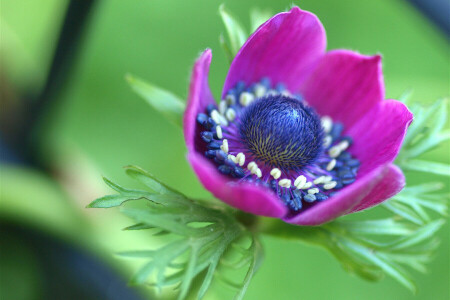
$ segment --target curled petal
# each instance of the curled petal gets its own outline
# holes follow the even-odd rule
[[[399,152],[408,127],[413,119],[413,115],[403,103],[395,100],[387,100],[380,102],[367,113],[348,131],[348,135],[353,137],[354,141],[350,152],[361,161],[361,166],[358,174],[362,175],[381,166],[392,162]]]
[[[369,202],[373,201],[369,197],[371,196],[371,192],[376,186],[384,181],[384,177],[390,176],[390,166],[382,166],[360,178],[352,184],[339,191],[337,194],[323,202],[319,203],[307,210],[293,217],[283,218],[286,222],[299,225],[320,225],[350,212],[364,201]],[[378,192],[377,195],[381,195]],[[396,185],[394,188],[397,189]]]
[[[309,78],[305,81],[300,90],[307,102],[316,109],[319,114],[331,116],[333,120],[342,122],[348,129],[376,104],[384,99],[384,85],[381,64],[381,58],[379,55],[373,56],[365,56],[352,51],[344,50],[335,50],[327,53],[321,60],[318,65]]]
[[[195,147],[202,142],[197,143],[199,136],[199,126],[196,120],[198,113],[203,112],[208,104],[214,103],[214,99],[209,88],[208,79],[209,68],[212,56],[210,49],[206,49],[200,56],[195,63],[192,73],[188,99],[183,119],[183,128],[186,145],[189,151],[194,151]]]
[[[352,209],[351,213],[367,209],[374,206],[379,204],[395,195],[401,191],[405,185],[405,178],[400,168],[394,165],[389,165],[387,172],[380,182],[374,187],[371,191],[357,206]]]
[[[203,156],[194,152],[188,153],[188,160],[204,187],[212,193],[216,197],[236,208],[249,213],[270,217],[280,218],[287,214],[287,209],[283,203],[277,198],[273,192],[263,187],[256,186],[245,182],[239,183],[230,182],[229,178],[222,175],[218,172],[216,167],[208,160]]]
[[[283,82],[292,91],[296,91],[305,77],[309,74],[316,63],[324,53],[326,46],[326,35],[323,26],[314,14],[301,10],[296,6],[288,12],[277,14],[262,25],[254,32],[240,50],[233,61],[226,79],[223,91],[223,95],[239,81],[249,84],[259,81],[262,77],[269,77],[273,83]]]

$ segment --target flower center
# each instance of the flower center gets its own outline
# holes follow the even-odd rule
[[[276,167],[284,171],[294,170],[298,170],[314,162],[322,151],[323,140],[324,134],[320,119],[313,109],[307,106],[302,102],[284,95],[278,94],[259,98],[251,103],[242,114],[239,127],[239,131],[243,143],[259,163],[261,162],[272,168]]]
[[[221,100],[219,106],[209,103],[204,112],[197,114],[197,121],[200,126],[199,136],[206,147],[204,155],[215,163],[219,172],[229,177],[230,181],[245,182],[263,186],[273,193],[295,214],[331,197],[341,189],[355,181],[360,163],[348,150],[352,143],[352,137],[342,135],[344,128],[341,123],[335,122],[328,116],[319,116],[307,103],[301,95],[289,92],[281,82],[273,86],[268,78],[264,78],[259,82],[250,85],[240,82],[227,92],[225,99]]]

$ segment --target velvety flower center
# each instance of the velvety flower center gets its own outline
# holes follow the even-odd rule
[[[318,157],[322,150],[323,138],[324,134],[320,119],[313,109],[305,105],[305,103],[280,94],[259,98],[249,105],[242,113],[241,119],[239,127],[239,132],[243,143],[257,160],[273,168],[279,168],[285,171],[294,170],[298,170],[313,163]]]
[[[227,92],[226,96],[219,105],[209,104],[204,113],[198,114],[197,121],[202,129],[200,136],[206,148],[205,155],[215,163],[219,172],[229,177],[231,182],[245,182],[263,186],[277,195],[293,215],[331,197],[342,188],[354,182],[360,163],[348,151],[352,143],[352,137],[342,135],[344,128],[342,124],[334,121],[329,116],[319,116],[299,94],[292,94],[282,84],[272,85],[269,79],[262,79],[259,83],[250,85],[240,82]]]

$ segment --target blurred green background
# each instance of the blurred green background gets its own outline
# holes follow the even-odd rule
[[[46,174],[23,166],[1,165],[0,221],[12,228],[30,229],[61,240],[103,262],[125,279],[135,270],[136,262],[116,260],[111,254],[123,250],[140,249],[155,243],[147,234],[121,231],[130,222],[115,210],[88,210],[84,208],[91,200],[108,192],[101,179],[102,174],[126,186],[136,185],[123,174],[122,166],[136,164],[150,171],[163,181],[192,197],[212,198],[210,194],[202,188],[185,159],[186,152],[181,131],[167,122],[130,90],[123,77],[128,71],[185,98],[192,64],[200,52],[208,47],[214,52],[210,75],[210,84],[214,95],[219,95],[229,66],[218,41],[219,34],[225,31],[218,14],[218,7],[222,3],[248,26],[250,9],[256,7],[277,13],[289,7],[293,1],[146,0],[132,1],[110,0],[97,3],[91,15],[67,85],[61,86],[61,91],[35,131],[37,156],[52,168]],[[345,48],[357,50],[365,54],[382,53],[387,98],[398,98],[406,89],[413,89],[413,101],[430,103],[449,94],[449,53],[448,42],[442,33],[407,2],[399,0],[381,0],[365,1],[305,0],[293,2],[303,9],[312,11],[321,19],[327,31],[328,49]],[[248,289],[246,299],[449,299],[449,227],[447,223],[439,234],[443,242],[427,274],[414,274],[420,290],[415,296],[389,277],[378,283],[369,283],[346,273],[335,259],[323,250],[304,245],[267,238],[263,239],[266,252],[265,262]],[[39,91],[44,83],[68,2],[60,0],[1,0],[1,15],[2,95],[15,105],[28,105],[22,95]],[[42,283],[46,267],[35,252],[13,233],[2,233],[2,256],[0,260],[0,292],[8,299],[43,299]],[[215,283],[207,299],[229,299],[234,293],[221,283]],[[449,144],[427,155],[435,161],[449,162]],[[411,181],[429,181],[421,173],[407,175]],[[137,289],[137,293],[152,298],[152,292],[147,289]]]

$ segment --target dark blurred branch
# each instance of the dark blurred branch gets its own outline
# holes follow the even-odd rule
[[[450,36],[450,1],[446,0],[407,0],[412,4],[422,13],[426,16],[442,30],[448,39]]]
[[[31,96],[32,100],[27,105],[26,109],[23,110],[19,120],[21,123],[14,126],[12,132],[3,132],[4,143],[2,146],[8,145],[10,149],[6,152],[15,154],[16,159],[35,167],[42,168],[46,168],[38,157],[37,148],[39,144],[39,136],[37,128],[48,112],[49,108],[57,101],[59,94],[65,86],[70,75],[82,44],[82,38],[91,12],[96,1],[94,0],[70,0],[58,39],[48,75],[44,86],[41,92],[36,96]]]

